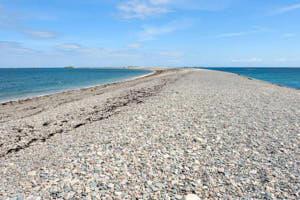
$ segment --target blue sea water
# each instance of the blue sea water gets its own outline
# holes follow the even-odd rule
[[[208,69],[222,71],[229,72],[242,75],[245,76],[265,81],[284,86],[297,89],[300,89],[300,68],[263,68],[259,67],[255,68],[235,68],[231,67],[233,68],[206,68]]]
[[[110,83],[118,81],[122,81],[128,79],[147,74],[153,72],[148,70],[126,69],[77,69],[55,68],[31,69],[33,68],[20,68],[14,69],[2,68],[0,71],[0,102],[19,99],[47,94],[51,94],[68,90]]]

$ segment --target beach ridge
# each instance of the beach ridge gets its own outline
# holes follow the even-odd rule
[[[69,199],[74,198],[83,199],[182,199],[191,197],[205,199],[241,198],[270,199],[278,198],[297,199],[299,186],[297,180],[299,176],[299,127],[300,95],[299,91],[232,74],[202,69],[168,69],[140,78],[123,82],[72,91],[15,102],[0,104],[0,179],[0,199],[12,198],[55,199],[60,198]]]

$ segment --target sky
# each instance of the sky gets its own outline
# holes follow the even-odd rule
[[[196,66],[215,67],[300,67],[300,0],[51,0],[47,1],[35,0],[0,0],[0,67],[62,67],[66,66],[87,67],[153,66],[172,67]]]

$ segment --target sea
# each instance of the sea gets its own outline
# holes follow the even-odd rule
[[[254,67],[256,68],[242,67],[239,68],[235,67],[226,67],[224,68],[207,68],[205,69],[215,70],[233,73],[260,80],[266,81],[275,84],[288,87],[298,89],[299,91],[300,87],[300,68],[287,68],[289,67],[282,68],[276,67],[272,68]]]
[[[5,102],[13,100],[25,99],[27,98],[66,91],[76,89],[122,81],[154,72],[149,70],[129,69],[96,69],[64,68],[0,68],[0,102]]]

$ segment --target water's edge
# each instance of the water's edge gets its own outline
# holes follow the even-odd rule
[[[138,76],[133,77],[124,79],[121,79],[117,81],[115,81],[99,84],[93,84],[81,87],[82,86],[58,90],[50,92],[35,93],[28,95],[23,95],[19,97],[17,97],[5,99],[0,100],[0,104],[4,104],[6,103],[20,101],[24,101],[40,97],[42,97],[57,94],[73,91],[84,89],[86,89],[100,86],[104,86],[113,84],[117,83],[121,83],[137,79],[152,75],[158,72],[156,70],[142,69],[138,69],[141,70],[146,71],[150,71],[149,73]]]
[[[246,78],[250,80],[254,80],[269,84],[274,85],[281,87],[287,88],[289,89],[293,89],[299,91],[300,89],[299,87],[297,87],[289,85],[285,85],[281,83],[272,82],[271,80],[266,80],[259,78],[242,74],[235,72],[223,70],[226,69],[232,69],[230,68],[200,68],[202,69],[214,71],[223,72],[232,74],[240,76]],[[254,69],[256,69],[255,67]],[[258,67],[257,69],[259,69]],[[297,69],[299,69],[298,67]]]

